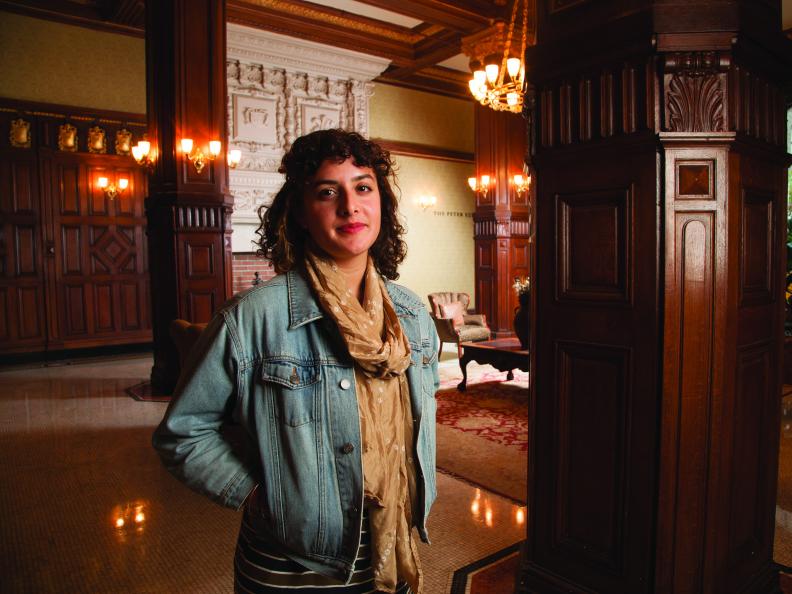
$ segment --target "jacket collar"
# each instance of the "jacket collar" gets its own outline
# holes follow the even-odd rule
[[[286,273],[286,283],[288,292],[289,318],[289,329],[293,329],[315,320],[323,318],[324,314],[315,298],[307,281],[300,271],[293,269]],[[401,316],[416,316],[418,311],[423,305],[415,296],[387,279],[385,283],[397,314]]]

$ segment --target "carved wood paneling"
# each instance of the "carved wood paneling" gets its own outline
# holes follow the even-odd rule
[[[12,149],[1,146],[0,151],[0,292],[3,311],[0,326],[0,352],[9,352],[42,348],[46,340],[43,257],[42,252],[42,216],[39,199],[38,169],[34,154],[28,149],[22,148]]]
[[[774,210],[774,197],[772,193],[751,188],[743,189],[741,200],[742,213],[740,233],[741,255],[739,270],[740,285],[740,305],[768,303],[774,299],[774,245],[776,217]]]
[[[558,280],[557,294],[560,301],[577,300],[596,302],[603,301],[629,303],[631,291],[630,272],[632,247],[631,232],[632,189],[617,189],[619,190],[557,195],[556,202],[557,230],[557,260],[559,267],[556,276]]]
[[[617,346],[559,341],[556,347],[556,364],[558,392],[555,424],[558,428],[556,456],[556,489],[558,505],[554,520],[553,535],[555,552],[574,562],[594,564],[614,573],[620,573],[624,562],[624,520],[626,461],[628,442],[628,411],[627,396],[629,392],[631,369],[629,349]]]

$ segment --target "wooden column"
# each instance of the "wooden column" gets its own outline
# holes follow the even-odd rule
[[[519,115],[501,112],[477,105],[475,109],[476,143],[476,176],[490,175],[491,186],[486,194],[477,193],[474,226],[476,311],[485,314],[489,325],[496,337],[514,336],[513,321],[517,300],[512,287],[514,276],[525,277],[530,276],[530,225],[529,214],[530,194],[526,192],[519,196],[509,181],[513,174],[522,174],[525,157],[525,122]]]
[[[778,593],[778,578],[772,559],[782,366],[786,155],[783,88],[792,73],[790,43],[781,36],[779,1],[610,2],[539,0],[537,46],[528,51],[528,71],[536,88],[536,269],[530,436],[528,530],[518,592],[556,593]]]
[[[226,147],[225,2],[220,0],[163,0],[146,4],[147,85],[149,137],[157,153],[156,165],[151,176],[146,207],[148,223],[154,344],[153,386],[164,391],[171,391],[179,374],[178,357],[168,332],[170,322],[177,317],[195,322],[207,322],[215,310],[232,292],[230,225],[232,203],[227,184],[228,171],[224,156]],[[180,150],[180,139],[193,138],[195,147],[207,154],[209,140],[222,140],[223,153],[199,172]]]

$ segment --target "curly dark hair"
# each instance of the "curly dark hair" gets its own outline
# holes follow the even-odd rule
[[[392,188],[391,179],[396,186],[394,166],[388,151],[357,133],[336,129],[316,131],[298,138],[283,158],[278,171],[286,176],[286,181],[276,195],[270,207],[261,206],[258,211],[261,223],[256,232],[259,236],[257,253],[270,259],[277,274],[292,270],[303,261],[305,241],[309,236],[297,221],[302,207],[304,190],[325,160],[334,160],[340,163],[351,157],[356,167],[370,167],[375,173],[381,201],[381,226],[379,234],[369,253],[378,272],[392,281],[398,278],[397,267],[406,257],[406,245],[402,237],[406,233],[397,216],[398,200]]]

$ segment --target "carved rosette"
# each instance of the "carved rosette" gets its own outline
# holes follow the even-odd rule
[[[664,79],[665,108],[664,129],[670,132],[722,132],[727,130],[728,81],[727,74],[730,64],[730,56],[717,52],[679,52],[666,55]]]
[[[31,148],[31,126],[30,122],[20,118],[11,121],[11,125],[10,129],[9,138],[11,146],[18,148]]]

